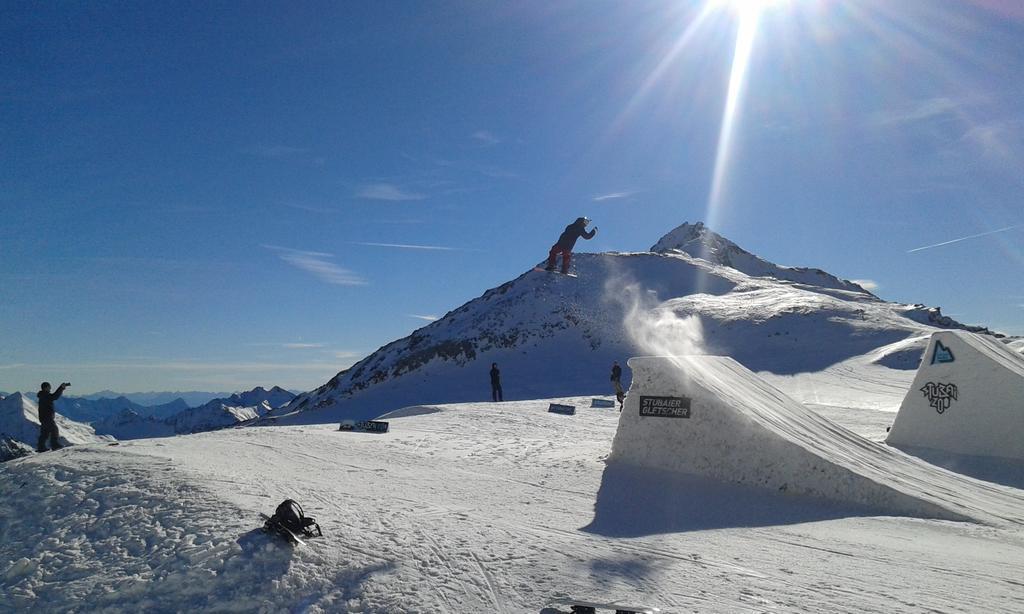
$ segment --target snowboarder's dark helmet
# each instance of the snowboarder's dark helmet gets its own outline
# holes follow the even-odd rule
[[[591,220],[587,217],[578,217],[576,221],[577,224],[581,224],[585,226],[590,223]]]
[[[40,386],[41,389],[47,390],[51,388],[51,384],[48,382],[42,382]]]

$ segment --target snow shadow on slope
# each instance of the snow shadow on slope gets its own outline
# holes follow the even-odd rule
[[[595,504],[593,521],[581,530],[608,537],[631,537],[712,529],[782,525],[863,516],[878,516],[879,511],[855,505],[840,504],[804,496],[786,495],[755,487],[726,483],[706,478],[662,470],[616,465],[605,468]]]
[[[893,446],[908,454],[919,458],[930,464],[935,465],[956,473],[972,477],[981,480],[1024,490],[1024,461],[1015,459],[979,456],[957,454],[934,449],[912,446],[897,446]]]

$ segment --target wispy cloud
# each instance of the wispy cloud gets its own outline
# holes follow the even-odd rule
[[[879,284],[873,280],[867,279],[853,279],[852,282],[857,284],[869,292],[873,292],[879,288]]]
[[[397,201],[405,201],[422,200],[426,198],[426,195],[415,192],[409,191],[393,184],[387,183],[376,183],[364,185],[355,192],[355,197],[370,200]]]
[[[355,360],[361,358],[365,355],[358,352],[346,350],[336,350],[329,353],[336,359],[356,361]]]
[[[934,244],[907,250],[907,253],[912,253],[920,251],[939,247],[977,238],[988,236],[1022,227],[1024,224],[1018,224],[994,230],[975,234],[950,240]]]
[[[304,251],[269,245],[264,245],[265,248],[275,251],[280,259],[297,268],[312,274],[329,284],[352,286],[357,285],[367,285],[366,281],[353,272],[343,268],[332,262],[334,256],[328,253]]]
[[[442,246],[419,245],[409,244],[396,244],[386,243],[364,242],[349,242],[349,244],[366,246],[392,248],[402,249],[421,250],[448,251],[480,251],[478,250],[471,250],[467,248],[462,248]]]
[[[285,158],[307,154],[310,150],[306,148],[280,145],[258,145],[256,146],[248,147],[241,150],[243,153],[260,157],[275,159]]]
[[[271,347],[289,349],[304,349],[321,348],[325,347],[325,344],[321,343],[291,342],[255,342],[244,344],[249,347]]]
[[[620,192],[614,192],[596,196],[592,200],[596,202],[599,202],[629,198],[637,193],[636,191],[622,191]]]
[[[1024,142],[1024,124],[1018,121],[1000,121],[999,120],[973,126],[963,135],[963,140],[974,145],[990,158],[1006,161],[1016,162],[1015,150]]]
[[[869,119],[870,124],[877,127],[914,123],[952,114],[960,110],[961,103],[946,97],[937,97],[919,102],[912,107],[900,109],[880,111],[871,115]]]
[[[492,133],[486,130],[478,130],[471,135],[473,139],[474,139],[488,145],[493,145],[500,144],[502,141]]]
[[[407,314],[409,315],[409,317],[427,321],[432,322],[438,320],[438,316],[430,315]]]

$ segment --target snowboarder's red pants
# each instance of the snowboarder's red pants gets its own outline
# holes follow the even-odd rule
[[[555,269],[557,253],[561,253],[562,257],[562,263],[561,272],[564,274],[568,273],[570,261],[571,261],[571,249],[564,248],[556,244],[550,249],[547,265],[547,269]]]

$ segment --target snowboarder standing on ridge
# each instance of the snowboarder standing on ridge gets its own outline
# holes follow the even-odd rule
[[[623,408],[624,398],[624,391],[621,384],[621,375],[622,371],[617,361],[613,361],[613,365],[611,371],[610,381],[612,382],[616,396],[620,406],[620,412]]]
[[[498,363],[494,362],[490,370],[490,376],[492,392],[492,398],[494,402],[503,401],[502,394],[502,389],[500,381],[500,371],[497,366]]]
[[[582,237],[587,240],[591,239],[596,235],[597,229],[596,225],[589,233],[586,229],[591,220],[586,217],[579,217],[572,224],[568,225],[550,250],[546,270],[551,271],[555,270],[557,254],[561,253],[562,257],[561,274],[568,274],[572,251],[578,238]]]
[[[54,401],[60,397],[66,387],[70,386],[70,383],[62,383],[55,392],[51,393],[51,383],[43,382],[40,390],[37,394],[38,404],[38,415],[40,422],[40,433],[37,445],[37,452],[44,452],[48,450],[45,446],[47,437],[49,437],[51,450],[57,450],[63,447],[59,442],[59,430],[55,421]]]

